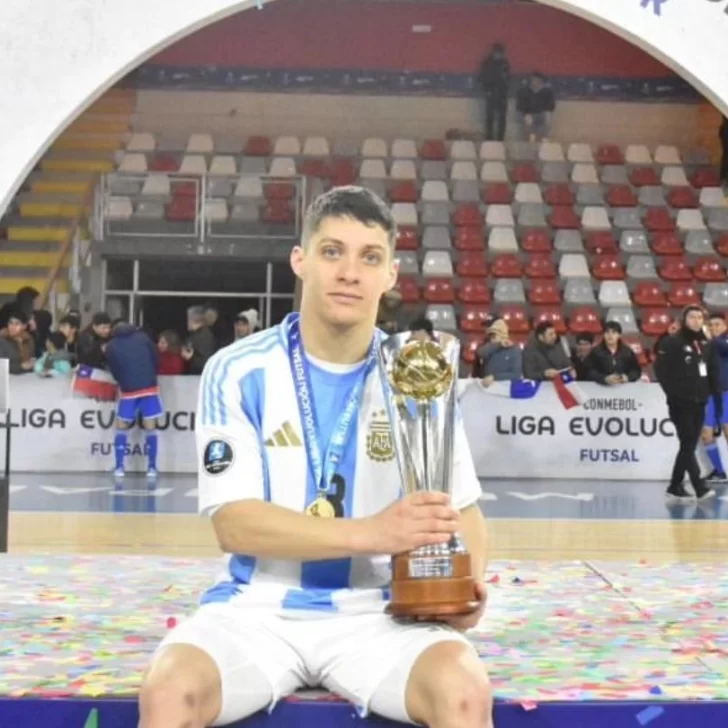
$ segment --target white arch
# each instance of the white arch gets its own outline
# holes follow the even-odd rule
[[[0,211],[4,211],[19,185],[55,137],[89,104],[138,64],[172,42],[208,24],[249,7],[262,4],[264,0],[65,0],[56,3],[45,0],[3,0],[0,4],[0,46],[3,50],[3,70],[0,79]],[[723,110],[728,112],[728,71],[721,60],[728,31],[727,0],[537,0],[589,20],[638,45],[671,66]]]

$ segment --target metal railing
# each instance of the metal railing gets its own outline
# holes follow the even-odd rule
[[[300,235],[303,214],[307,200],[307,180],[303,177],[274,177],[266,175],[194,175],[174,173],[157,173],[136,174],[113,172],[104,175],[97,186],[93,209],[92,229],[96,240],[130,237],[185,239],[203,243],[218,240],[230,241],[250,239],[295,239]],[[293,196],[288,202],[294,215],[291,222],[266,222],[260,219],[259,211],[265,204],[284,205],[284,201],[276,202],[274,198],[265,198],[265,188],[274,185],[293,185]],[[263,190],[263,197],[237,196],[247,181]],[[170,219],[168,206],[173,203],[187,208],[186,213],[177,219]],[[225,204],[225,216],[222,220],[214,212],[221,208],[221,202]]]

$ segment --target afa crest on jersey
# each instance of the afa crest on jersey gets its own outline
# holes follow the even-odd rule
[[[395,454],[390,424],[387,415],[386,410],[382,409],[374,412],[370,421],[366,437],[366,453],[369,458],[376,462],[389,462],[394,458]]]

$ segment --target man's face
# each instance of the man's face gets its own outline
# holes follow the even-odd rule
[[[111,325],[105,323],[103,324],[99,324],[92,327],[95,334],[101,338],[105,339],[109,338],[111,331]]]
[[[620,338],[620,333],[610,329],[604,332],[604,341],[608,347],[613,348],[617,346],[619,342]]]
[[[249,322],[245,321],[236,321],[234,326],[236,339],[244,338],[250,334],[250,326]]]
[[[712,337],[719,337],[724,335],[728,327],[724,318],[720,317],[711,317],[709,324]]]
[[[26,326],[23,322],[18,319],[13,317],[9,319],[7,328],[10,338],[17,338],[26,330]]]
[[[542,333],[540,338],[543,343],[547,345],[552,345],[556,343],[557,337],[556,331],[554,327],[549,327]]]
[[[72,341],[75,337],[76,330],[68,323],[64,323],[59,326],[59,331],[63,334],[67,341]]]
[[[544,86],[543,82],[540,78],[536,77],[532,77],[530,83],[531,88],[534,92],[538,92]]]
[[[375,319],[382,294],[394,287],[398,268],[392,256],[386,231],[378,225],[368,226],[352,218],[332,217],[323,220],[318,230],[311,237],[305,249],[296,246],[290,255],[293,272],[303,281],[302,310],[312,310],[316,316],[335,326],[351,326]]]
[[[577,356],[581,359],[585,359],[590,353],[592,349],[592,343],[587,341],[579,341],[576,346],[576,350]]]
[[[216,322],[218,318],[218,312],[214,309],[205,309],[204,316],[206,325],[212,327]]]
[[[703,326],[704,322],[704,318],[702,312],[694,310],[690,310],[685,318],[685,325],[693,331],[699,331]]]

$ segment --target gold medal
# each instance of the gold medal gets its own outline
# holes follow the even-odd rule
[[[307,507],[306,512],[308,515],[321,518],[335,518],[335,511],[333,505],[324,497],[320,496]]]

